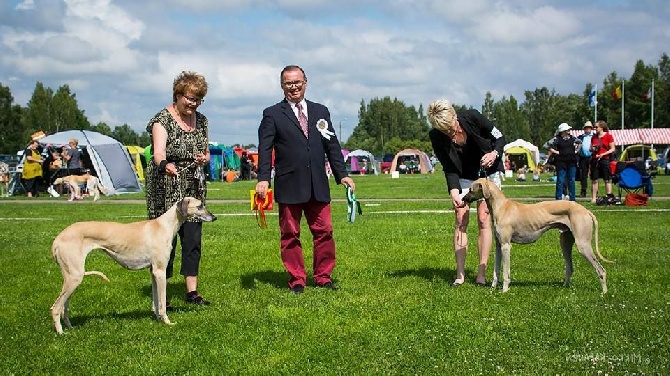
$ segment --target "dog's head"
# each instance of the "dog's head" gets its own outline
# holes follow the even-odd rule
[[[481,199],[488,199],[490,196],[490,185],[494,184],[485,178],[481,178],[472,183],[469,189],[469,192],[463,197],[463,201],[467,203],[471,203],[477,201]]]
[[[191,197],[186,197],[177,203],[177,211],[184,219],[189,218],[194,218],[200,220],[204,222],[212,222],[216,220],[216,216],[209,212],[201,201],[195,198]]]

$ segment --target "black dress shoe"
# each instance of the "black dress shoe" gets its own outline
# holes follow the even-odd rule
[[[296,285],[292,287],[290,287],[290,291],[294,293],[295,294],[300,294],[304,292],[304,286],[302,285]]]
[[[196,292],[198,291],[195,291],[187,293],[185,301],[187,303],[204,306],[209,306],[211,302],[205,299]]]
[[[340,288],[331,281],[323,284],[317,284],[316,287],[329,289],[332,290],[339,290]]]

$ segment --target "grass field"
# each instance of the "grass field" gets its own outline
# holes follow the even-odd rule
[[[211,183],[208,206],[220,219],[204,226],[204,247],[199,292],[214,303],[209,307],[190,307],[183,302],[183,277],[171,278],[167,292],[176,310],[169,316],[176,325],[168,327],[152,318],[149,271],[126,271],[101,252],[90,253],[86,270],[102,270],[110,279],[109,284],[94,275],[85,279],[70,301],[73,327],[60,337],[55,333],[49,311],[63,284],[60,270],[49,254],[51,241],[63,228],[75,221],[92,220],[137,221],[146,217],[142,194],[123,195],[95,202],[68,203],[65,198],[43,198],[32,202],[17,197],[0,200],[0,307],[1,374],[124,375],[149,374],[443,374],[610,374],[670,374],[670,331],[669,269],[670,175],[655,178],[655,196],[646,207],[597,207],[581,200],[600,220],[600,251],[615,264],[602,264],[607,270],[609,293],[603,297],[596,273],[574,249],[575,273],[570,287],[562,287],[564,268],[556,230],[548,233],[532,245],[517,245],[512,248],[511,288],[508,293],[475,286],[477,225],[472,217],[469,234],[471,249],[467,262],[468,283],[458,288],[450,288],[455,266],[452,247],[453,219],[442,173],[431,175],[354,177],[364,213],[354,224],[347,223],[343,187],[333,187],[333,214],[339,262],[332,277],[342,290],[334,292],[308,287],[302,295],[291,294],[286,287],[287,277],[280,260],[277,216],[271,212],[268,229],[260,231],[246,201],[254,182]],[[553,184],[506,181],[503,190],[510,197],[526,202],[553,199]],[[303,222],[306,265],[311,265],[311,237]],[[493,256],[487,276],[491,280]]]

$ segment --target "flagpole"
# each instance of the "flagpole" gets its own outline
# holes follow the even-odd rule
[[[621,94],[622,92],[621,99],[621,129],[623,132],[624,128],[624,107],[625,87],[625,80],[622,80],[622,89]],[[624,145],[622,143],[621,147],[622,153],[624,149]]]
[[[594,100],[595,104],[594,109],[594,120],[593,125],[594,123],[594,126],[597,121],[597,109],[598,105],[597,94],[598,93],[597,86],[597,82],[595,85],[595,96]]]
[[[651,123],[650,121],[651,127],[652,132],[653,134],[654,122],[654,79],[652,79],[651,92]],[[653,144],[652,142],[651,147],[653,150]]]

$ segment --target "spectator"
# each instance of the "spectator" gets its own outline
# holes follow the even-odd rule
[[[592,122],[588,121],[584,123],[583,129],[584,133],[578,136],[581,142],[578,155],[578,174],[580,181],[580,197],[586,197],[588,187],[588,183],[591,155],[591,141],[593,137],[593,127]]]
[[[604,181],[606,194],[608,203],[612,204],[616,201],[612,193],[612,185],[610,175],[610,160],[615,152],[615,143],[613,137],[610,133],[606,122],[599,119],[596,123],[596,134],[592,137],[591,146],[591,150],[592,156],[590,166],[592,185],[592,195],[591,204],[597,204],[598,180],[601,179]]]
[[[555,195],[556,200],[561,200],[564,196],[564,187],[567,182],[568,193],[570,201],[576,201],[575,180],[577,168],[577,150],[580,148],[581,140],[571,135],[568,130],[573,129],[566,123],[561,123],[558,127],[556,136],[546,143],[545,146],[555,156],[554,161],[556,169],[556,174],[557,178],[556,182]]]
[[[32,140],[24,152],[25,159],[22,174],[22,178],[24,182],[24,186],[26,191],[27,197],[37,197],[39,194],[38,186],[43,173],[42,164],[44,161],[39,150],[39,144],[37,140]]]

